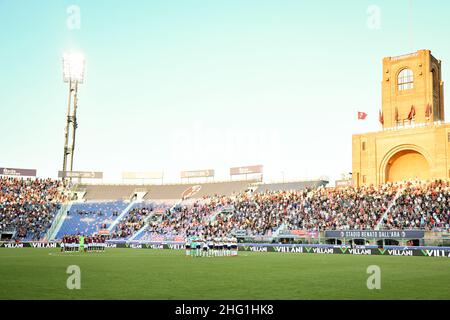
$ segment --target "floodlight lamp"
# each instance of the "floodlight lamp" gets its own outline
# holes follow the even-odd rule
[[[63,53],[63,76],[64,82],[75,81],[79,83],[83,83],[84,79],[85,60],[84,56],[80,53],[74,52],[68,53]]]

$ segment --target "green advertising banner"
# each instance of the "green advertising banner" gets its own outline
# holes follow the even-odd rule
[[[269,252],[284,253],[326,254],[366,255],[402,256],[442,257],[446,257],[450,258],[450,248],[439,249],[438,247],[422,248],[398,248],[393,249],[389,248],[361,248],[339,247],[322,246],[292,245],[279,245],[269,244],[265,245],[257,244],[244,244],[239,246],[239,251],[265,253]],[[176,243],[171,244],[155,243],[107,243],[107,248],[151,249],[160,250],[184,250],[184,244]],[[0,248],[59,248],[60,244],[57,242],[23,242],[19,243],[13,242],[0,242]]]

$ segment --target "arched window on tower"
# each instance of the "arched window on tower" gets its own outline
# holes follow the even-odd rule
[[[409,90],[414,88],[414,78],[413,73],[411,69],[405,69],[401,71],[398,76],[398,90],[400,91]]]

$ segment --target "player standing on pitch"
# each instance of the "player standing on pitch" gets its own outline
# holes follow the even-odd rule
[[[191,252],[191,245],[189,237],[186,237],[185,242],[185,244],[186,256],[190,256]]]
[[[202,245],[201,251],[201,255],[202,257],[206,257],[208,253],[208,245],[205,237],[204,237],[202,238],[201,239],[201,247]]]
[[[237,256],[238,253],[237,238],[233,236],[231,241],[231,255],[233,256]]]
[[[226,244],[225,242],[226,250],[226,256],[230,256],[231,254],[231,238],[227,236],[226,238],[225,236],[225,238]]]
[[[207,239],[208,247],[208,257],[210,257],[214,255],[214,244],[213,240],[211,236],[210,235]]]
[[[196,244],[196,255],[197,257],[201,257],[202,243],[202,239],[199,237],[197,237]]]

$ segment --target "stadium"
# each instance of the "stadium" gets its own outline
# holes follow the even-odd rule
[[[102,96],[101,91],[110,93],[104,98],[109,110],[122,102],[122,95],[133,102],[135,90],[114,91],[114,82],[106,89],[89,77],[105,72],[103,65],[96,67],[79,51],[64,52],[61,65],[48,72],[55,75],[62,69],[61,91],[58,111],[44,109],[39,115],[21,114],[32,131],[25,144],[22,140],[20,120],[13,127],[8,116],[1,120],[0,187],[0,299],[117,300],[304,300],[316,299],[361,300],[450,299],[450,124],[445,122],[444,89],[445,68],[450,60],[450,50],[444,47],[437,50],[402,51],[400,55],[388,56],[391,52],[377,53],[376,73],[369,76],[382,84],[371,91],[381,91],[381,104],[350,111],[360,127],[352,127],[352,120],[335,121],[333,132],[348,126],[344,140],[320,140],[320,131],[300,131],[305,145],[293,145],[289,139],[282,156],[290,158],[286,149],[301,149],[293,155],[293,169],[286,170],[282,160],[266,161],[273,153],[265,136],[260,152],[243,157],[237,152],[223,152],[213,161],[204,150],[181,143],[174,143],[172,156],[163,137],[176,130],[153,113],[149,126],[156,126],[159,135],[140,125],[132,112],[121,110],[116,118],[103,112],[89,118],[83,108],[88,99]],[[67,8],[69,32],[75,32],[80,13],[86,7],[88,21],[95,6],[82,2]],[[193,109],[186,113],[163,104],[159,111],[173,118],[175,113],[189,123],[202,116]],[[301,106],[291,115],[312,121],[316,111]],[[32,123],[33,117],[49,117],[51,112],[58,112],[59,122]],[[299,178],[284,171],[311,170],[317,178]],[[263,118],[252,110],[242,126],[249,126]],[[329,177],[334,162],[338,166],[345,161],[342,176]],[[5,93],[0,99],[2,105],[17,99],[26,104],[21,98]],[[13,13],[20,9],[6,0],[0,6]],[[327,165],[314,151],[316,143],[327,156]],[[371,114],[376,114],[373,126],[360,128]],[[101,45],[86,40],[86,46],[93,50],[100,50]],[[135,66],[131,58],[122,64],[133,71]],[[188,97],[180,94],[177,100],[181,108]],[[46,139],[46,125],[51,127],[51,139]],[[52,105],[53,97],[38,96],[42,99]],[[358,69],[360,60],[353,57],[353,68]],[[268,113],[268,122],[277,110],[275,106]],[[70,39],[84,42],[82,33]],[[309,130],[327,122],[321,118]],[[125,171],[140,161],[135,171]],[[161,79],[160,90],[168,84]],[[48,76],[49,84],[58,77]],[[102,104],[102,98],[97,98],[94,104]],[[287,118],[279,130],[290,123]],[[259,92],[262,100],[271,99]],[[295,125],[288,130],[303,130]],[[32,145],[29,154],[22,150]],[[220,114],[214,121],[221,125]],[[223,119],[232,130],[237,128]]]

